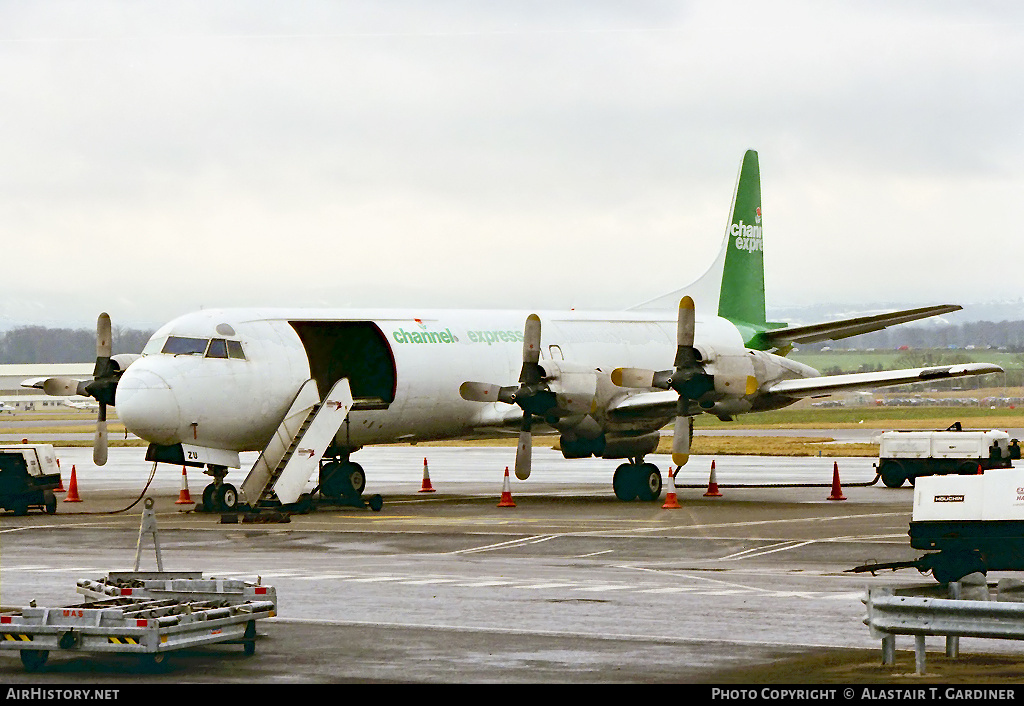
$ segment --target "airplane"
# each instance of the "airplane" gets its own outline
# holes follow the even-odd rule
[[[81,410],[85,410],[98,411],[99,403],[93,400],[69,400],[64,401],[65,405],[71,408]]]
[[[23,382],[55,395],[85,394],[100,403],[94,449],[97,466],[106,461],[106,408],[113,405],[128,431],[149,442],[147,460],[205,468],[213,479],[204,492],[204,506],[225,509],[255,505],[256,498],[224,481],[228,468],[240,468],[240,452],[268,450],[312,380],[316,401],[326,400],[343,380],[350,394],[330,401],[348,412],[331,433],[318,463],[318,491],[326,498],[360,498],[367,480],[363,468],[350,457],[361,448],[376,444],[519,434],[514,473],[524,481],[531,474],[533,433],[556,434],[565,459],[596,457],[625,461],[614,470],[612,487],[619,500],[655,500],[663,490],[661,470],[644,459],[657,449],[662,429],[673,424],[672,462],[681,467],[688,459],[695,415],[707,413],[729,421],[739,414],[782,408],[802,399],[844,391],[1000,372],[1000,366],[979,363],[828,376],[785,357],[794,344],[839,339],[962,309],[956,305],[938,305],[805,326],[766,321],[760,177],[757,151],[748,150],[743,158],[720,252],[704,275],[690,286],[622,311],[362,310],[263,308],[206,309],[183,315],[158,328],[140,354],[110,355],[110,317],[101,313],[97,326],[97,358],[92,380],[56,378]],[[299,491],[278,492],[281,504],[294,503]]]

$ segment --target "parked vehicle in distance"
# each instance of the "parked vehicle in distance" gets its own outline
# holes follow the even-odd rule
[[[1021,458],[1018,439],[1010,439],[1008,432],[997,430],[965,430],[958,421],[943,431],[887,431],[881,435],[877,470],[886,487],[899,487],[909,480],[912,485],[918,476],[949,474],[973,475],[988,469],[1012,467],[1012,460]]]
[[[60,486],[61,480],[59,468],[52,444],[18,444],[0,446],[0,507],[11,510],[17,515],[26,515],[30,507],[39,507],[49,514],[56,513],[56,499],[53,491]]]

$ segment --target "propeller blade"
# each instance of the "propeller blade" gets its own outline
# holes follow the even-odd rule
[[[56,396],[69,396],[78,394],[82,394],[79,389],[83,382],[76,379],[61,377],[55,377],[44,380],[43,385],[43,390],[47,395]]]
[[[689,459],[690,447],[690,438],[692,433],[693,423],[693,417],[689,416],[677,416],[675,419],[672,449],[672,457],[673,463],[679,466],[685,465]]]
[[[532,314],[527,319],[524,328],[523,363],[519,380],[522,386],[536,385],[544,379],[544,369],[539,365],[540,353],[541,323],[539,316]]]
[[[532,314],[527,317],[524,330],[523,359],[524,363],[531,363],[535,364],[539,362],[540,352],[541,328],[541,321],[538,315]]]
[[[655,371],[637,368],[617,368],[611,372],[611,382],[615,385],[620,387],[635,388],[648,388],[654,386]]]
[[[745,391],[745,395],[751,395],[757,392],[759,385],[756,377],[752,376],[747,376]]]
[[[464,382],[459,389],[460,395],[464,400],[478,402],[491,402],[498,401],[501,388],[499,385],[479,382]]]
[[[685,296],[680,300],[677,325],[677,346],[681,346],[692,347],[694,343],[695,329],[695,305],[693,300],[690,296]]]
[[[110,316],[104,312],[99,315],[97,322],[97,358],[109,358],[112,354],[112,329]]]
[[[106,406],[101,402],[99,412],[99,417],[97,421],[93,449],[93,457],[95,465],[102,466],[106,464],[108,455],[108,433],[106,417]]]
[[[531,473],[532,459],[532,436],[528,423],[524,421],[524,427],[520,434],[515,461],[515,474],[518,479],[523,480],[528,479]]]

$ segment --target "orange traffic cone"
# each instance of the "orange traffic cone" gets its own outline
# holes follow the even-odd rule
[[[976,474],[979,475],[983,475],[984,472],[981,463],[979,462]]]
[[[430,481],[427,460],[425,457],[423,463],[423,476],[421,488],[419,492],[435,492],[435,490],[432,486]]]
[[[846,497],[842,493],[840,483],[838,467],[838,463],[834,462],[832,489],[831,495],[829,496],[828,500],[846,500]]]
[[[504,478],[503,489],[498,507],[516,507],[516,505],[512,499],[510,487],[509,470],[507,465],[504,472]]]
[[[82,502],[82,500],[79,496],[78,491],[76,471],[76,468],[73,464],[69,486],[64,502]]]
[[[715,460],[712,460],[708,487],[707,492],[703,495],[706,497],[719,497],[723,495],[719,490],[716,478]]]
[[[670,465],[669,470],[669,489],[666,495],[666,500],[662,507],[664,509],[678,509],[682,506],[678,503],[674,479],[674,473]]]
[[[193,504],[194,502],[190,496],[187,479],[186,469],[184,465],[182,468],[182,485],[178,501],[177,499],[176,504]]]

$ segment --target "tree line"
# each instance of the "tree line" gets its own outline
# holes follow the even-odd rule
[[[0,364],[25,364],[90,363],[96,360],[96,330],[45,327],[41,326],[22,326],[0,333]],[[112,353],[139,353],[154,332],[114,326],[112,330]]]
[[[979,321],[942,325],[902,325],[837,341],[828,341],[812,344],[801,344],[799,348],[807,350],[819,350],[824,347],[858,349],[896,349],[906,346],[911,349],[942,349],[995,348],[1024,353],[1024,320],[1008,321]]]

